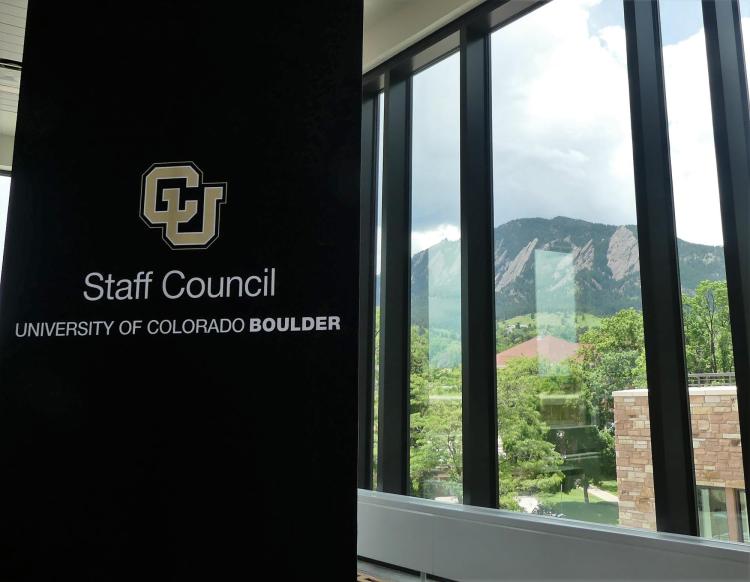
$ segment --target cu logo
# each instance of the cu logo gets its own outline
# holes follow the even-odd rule
[[[227,182],[203,182],[203,172],[192,162],[153,163],[142,177],[140,216],[149,227],[161,229],[163,239],[172,249],[203,249],[211,245],[219,237],[219,222],[220,206],[226,202]]]

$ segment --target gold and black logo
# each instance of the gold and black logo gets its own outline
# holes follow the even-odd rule
[[[142,176],[140,216],[149,227],[161,229],[163,239],[172,249],[203,249],[208,247],[219,237],[220,206],[226,202],[227,190],[227,182],[203,182],[203,172],[192,162],[153,163]]]

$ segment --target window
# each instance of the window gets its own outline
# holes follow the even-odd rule
[[[603,523],[655,528],[652,493],[644,484],[651,466],[637,231],[633,177],[624,25],[621,2],[607,0],[597,5],[558,0],[492,34],[493,153],[494,157],[496,323],[501,508]]]
[[[412,495],[458,503],[462,498],[461,359],[460,190],[459,117],[459,56],[453,55],[415,75],[413,79],[412,140],[411,296],[410,392],[411,396],[410,432],[410,474]]]
[[[372,482],[377,483],[378,435],[378,410],[380,351],[380,302],[381,292],[380,277],[381,273],[382,223],[382,186],[383,164],[383,143],[384,105],[384,97],[381,92],[378,96],[378,160],[376,214],[376,243],[375,276],[375,299],[374,330],[375,337],[373,342],[374,350],[373,377],[373,401],[374,405],[373,416],[373,467]]]
[[[724,253],[705,38],[700,0],[661,0],[660,7],[673,186],[682,294],[683,320],[693,443],[693,455],[698,498],[700,535],[710,538],[741,541],[735,497],[744,487],[739,421]],[[727,521],[727,499],[732,513]]]
[[[729,540],[729,532],[727,510],[727,499],[725,490],[707,487],[699,487],[697,496],[700,528],[702,537],[705,537],[720,540]]]
[[[5,235],[10,188],[11,181],[10,177],[0,176],[0,257],[2,257],[5,240]]]
[[[750,540],[739,421],[746,403],[737,401],[734,349],[749,344],[745,328],[730,329],[728,272],[744,275],[746,261],[728,262],[748,248],[741,227],[726,238],[733,247],[725,256],[718,186],[726,165],[715,162],[725,131],[712,131],[721,116],[710,104],[735,86],[723,83],[709,90],[708,73],[729,75],[712,50],[711,38],[736,42],[730,12],[707,14],[705,35],[703,12],[722,5],[694,0],[625,3],[621,0],[557,0],[540,2],[520,18],[513,18],[511,1],[502,9],[480,8],[436,33],[434,45],[409,48],[366,78],[365,90],[385,90],[397,113],[385,127],[386,158],[396,169],[383,197],[395,207],[384,211],[392,220],[385,244],[394,250],[383,264],[394,271],[393,302],[398,324],[387,332],[402,349],[384,348],[383,394],[393,385],[393,415],[379,420],[394,460],[380,474],[392,476],[385,491],[453,502],[464,502],[558,518],[699,535],[726,541]],[[750,189],[733,185],[721,195],[736,210]],[[737,150],[744,142],[735,135],[731,143]],[[674,202],[676,233],[670,229]],[[750,0],[739,0],[748,13]]]
[[[707,487],[699,485],[697,489],[697,498],[700,535],[705,538],[724,541],[749,542],[748,527],[747,504],[745,491],[731,488]]]

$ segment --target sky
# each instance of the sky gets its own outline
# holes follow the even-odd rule
[[[493,122],[494,224],[501,224],[516,218],[566,216],[617,225],[636,223],[628,84],[622,0],[556,0],[492,34],[491,50],[492,66]],[[677,231],[680,238],[693,242],[716,245],[722,244],[706,58],[700,0],[661,0],[662,35]],[[459,239],[459,62],[456,54],[415,75],[413,88],[412,205],[412,254],[445,239]],[[750,17],[742,20],[746,38],[750,31]],[[747,16],[750,2],[742,0]]]

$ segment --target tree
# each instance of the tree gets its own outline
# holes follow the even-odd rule
[[[643,316],[639,311],[630,308],[622,310],[611,316],[602,319],[598,327],[591,329],[582,336],[578,364],[582,381],[582,394],[596,425],[601,430],[613,424],[613,391],[646,386],[646,375],[645,352],[643,333]]]
[[[558,490],[564,476],[560,470],[563,463],[562,457],[555,449],[554,444],[546,439],[549,428],[543,421],[540,410],[540,393],[557,388],[555,378],[539,376],[539,363],[537,358],[517,358],[510,361],[507,366],[498,371],[498,415],[501,450],[500,460],[501,508],[518,509],[517,495]]]
[[[425,484],[429,479],[437,476],[451,484],[461,483],[462,470],[461,368],[457,366],[448,368],[430,366],[429,353],[430,336],[428,330],[413,325],[411,329],[410,392],[410,473],[412,493],[418,496],[425,495]]]
[[[694,295],[684,294],[682,296],[687,366],[690,372],[725,372],[734,370],[727,287],[726,281],[700,281]]]
[[[410,470],[413,494],[424,496],[425,482],[432,477],[438,476],[452,485],[460,483],[462,478],[462,423],[460,394],[457,399],[430,400],[427,408],[420,413],[411,413],[412,444],[410,458]]]

